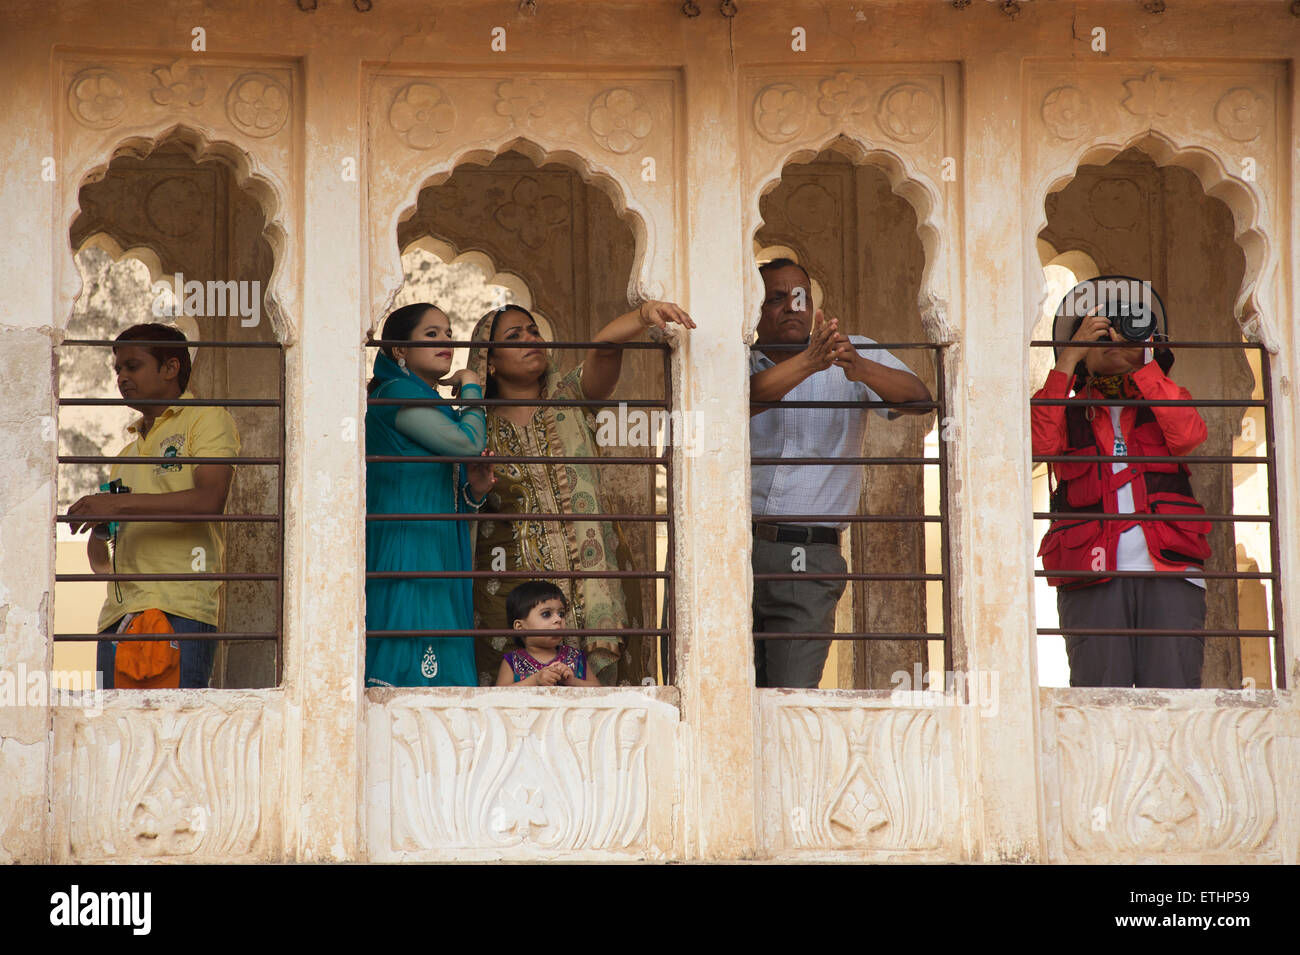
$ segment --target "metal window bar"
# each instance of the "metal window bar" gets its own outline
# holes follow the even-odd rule
[[[1269,354],[1262,342],[1169,341],[1169,349],[1193,349],[1256,350],[1259,356],[1262,399],[1189,398],[1185,399],[1032,398],[1030,406],[1209,407],[1263,408],[1266,455],[1032,455],[1032,463],[1162,463],[1221,465],[1265,465],[1268,510],[1265,514],[1175,513],[1034,512],[1033,520],[1126,521],[1136,523],[1155,522],[1262,523],[1268,524],[1270,571],[1220,571],[1198,570],[1142,571],[1035,571],[1035,577],[1102,579],[1190,578],[1267,581],[1271,599],[1272,627],[1267,629],[1215,628],[1196,631],[1202,636],[1267,638],[1273,641],[1274,678],[1277,689],[1286,688],[1282,615],[1274,421]],[[1106,629],[1054,627],[1036,629],[1038,635],[1188,636],[1186,631],[1155,628]],[[1146,342],[1032,340],[1030,347],[1150,347]]]
[[[283,671],[284,588],[283,584],[285,459],[285,354],[281,342],[210,340],[190,340],[184,347],[242,349],[276,349],[279,354],[278,394],[273,398],[126,399],[122,398],[58,398],[58,407],[189,406],[204,407],[277,408],[277,456],[175,457],[121,457],[105,455],[57,455],[57,466],[89,466],[119,464],[142,465],[154,464],[231,465],[276,468],[276,513],[267,514],[231,513],[212,514],[179,513],[131,516],[130,523],[270,523],[276,525],[275,571],[262,573],[232,571],[148,574],[109,573],[105,574],[56,573],[54,582],[175,581],[264,581],[274,583],[275,629],[269,632],[226,631],[207,633],[131,634],[129,640],[276,642],[276,658],[273,685],[280,685]],[[51,635],[55,642],[99,642],[124,639],[119,633],[91,633],[57,632]],[[111,339],[67,339],[57,347],[87,347],[110,348],[121,343]],[[120,520],[120,515],[57,515],[56,522],[73,523]],[[131,346],[175,346],[179,343],[169,340],[132,340]]]
[[[666,513],[533,513],[525,515],[503,515],[497,512],[366,514],[366,522],[403,521],[481,521],[526,520],[564,523],[583,522],[651,523],[667,525],[665,570],[571,571],[546,570],[392,571],[366,571],[365,579],[610,579],[663,580],[664,603],[660,627],[603,628],[599,633],[659,637],[659,664],[664,683],[670,686],[675,679],[675,616],[673,580],[673,555],[674,545],[672,443],[666,443],[662,455],[618,456],[491,456],[493,464],[582,464],[605,467],[664,467],[666,476]],[[546,341],[544,349],[588,350],[592,349],[651,350],[662,353],[663,399],[523,399],[453,398],[399,399],[367,398],[367,406],[467,406],[489,408],[514,406],[649,409],[672,413],[671,345],[665,341],[608,342],[596,341]],[[481,628],[465,630],[365,630],[367,639],[397,637],[459,637],[524,636],[540,633],[565,636],[591,635],[591,629],[534,630]],[[367,455],[365,463],[478,463],[484,459],[478,455]],[[413,341],[373,339],[366,342],[367,349],[386,346],[456,348],[483,347],[483,341]],[[491,348],[537,348],[536,341],[492,342]],[[643,607],[643,614],[650,618],[654,612]]]
[[[871,523],[939,524],[940,573],[875,572],[851,572],[817,575],[828,580],[939,583],[943,631],[853,632],[753,632],[754,640],[779,639],[853,641],[889,640],[923,642],[942,641],[946,671],[952,669],[953,651],[952,643],[951,558],[948,493],[948,449],[941,437],[937,456],[860,456],[840,458],[810,457],[751,457],[751,466],[778,465],[855,465],[867,467],[897,465],[938,468],[938,514],[825,515],[821,514],[751,515],[753,524],[810,524],[816,522],[860,524]],[[883,408],[899,410],[936,410],[936,425],[941,427],[945,418],[946,394],[945,362],[947,345],[943,343],[901,342],[874,342],[869,347],[888,351],[926,349],[935,353],[936,399],[922,402],[785,400],[764,402],[750,401],[752,408]],[[754,582],[807,579],[807,572],[752,574]],[[801,351],[807,346],[798,343],[782,345],[762,345],[763,350]]]

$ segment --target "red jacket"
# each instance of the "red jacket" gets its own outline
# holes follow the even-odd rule
[[[1189,565],[1202,566],[1210,553],[1207,521],[1055,520],[1044,537],[1038,552],[1045,570],[1115,570],[1119,535],[1131,527],[1142,526],[1155,569],[1181,569]],[[1179,463],[1134,463],[1115,473],[1111,462],[1084,461],[1048,464],[1059,485],[1052,496],[1052,511],[1117,513],[1117,491],[1131,481],[1134,513],[1205,513],[1194,497],[1186,465]],[[1125,407],[1121,411],[1120,423],[1130,456],[1187,455],[1207,438],[1206,426],[1195,406]],[[1112,455],[1114,432],[1108,409],[1098,405],[1092,422],[1086,419],[1086,406],[1032,406],[1031,411],[1033,454],[1037,455]],[[1191,394],[1171,381],[1153,360],[1131,376],[1144,399],[1189,399]],[[1068,398],[1073,378],[1053,369],[1035,398]],[[1071,589],[1102,582],[1108,578],[1048,578],[1050,585]],[[1079,397],[1100,398],[1096,391],[1089,388]]]

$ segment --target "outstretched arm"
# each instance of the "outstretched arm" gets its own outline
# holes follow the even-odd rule
[[[686,328],[696,328],[695,323],[685,311],[673,303],[648,300],[637,309],[621,315],[603,327],[594,337],[593,341],[625,342],[636,340],[645,329],[656,327],[662,330],[669,324],[679,324]],[[609,397],[616,386],[621,372],[623,349],[592,348],[588,353],[584,362],[581,383],[583,393],[589,398],[598,400]]]

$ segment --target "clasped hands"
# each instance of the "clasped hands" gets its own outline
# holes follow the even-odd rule
[[[802,359],[809,364],[811,371],[822,371],[834,365],[842,369],[849,380],[866,384],[867,366],[868,360],[861,355],[848,337],[838,331],[838,318],[825,318],[823,311],[819,308],[815,313],[808,345],[801,354]]]
[[[536,674],[538,685],[543,686],[566,685],[574,685],[575,676],[571,667],[557,659],[540,670]]]

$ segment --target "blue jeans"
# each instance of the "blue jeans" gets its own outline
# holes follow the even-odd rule
[[[210,681],[215,649],[215,641],[180,641],[180,665],[179,688],[206,688]],[[97,651],[97,668],[103,675],[103,689],[114,689],[114,668],[116,643],[112,641],[100,641]],[[217,632],[214,625],[166,613],[167,618],[176,634]],[[117,623],[100,632],[109,633],[116,631]],[[123,635],[123,639],[130,639],[128,635]]]

